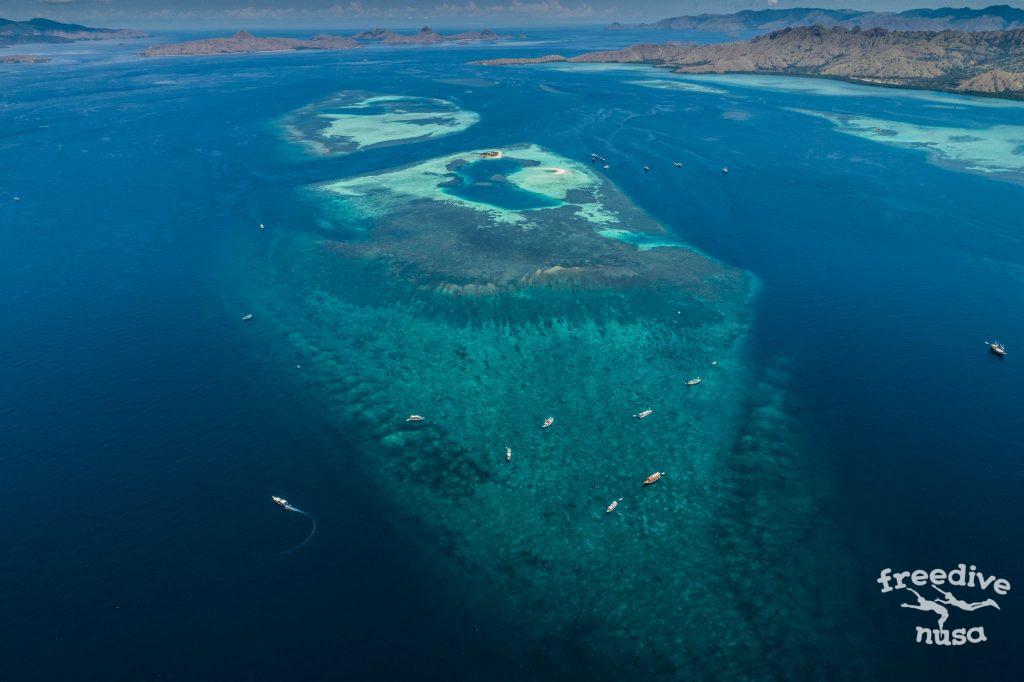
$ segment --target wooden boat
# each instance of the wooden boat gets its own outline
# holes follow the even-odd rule
[[[690,379],[685,382],[687,386],[694,386],[700,384],[703,380],[700,376]]]
[[[642,485],[650,485],[656,482],[661,479],[665,472],[655,472],[647,477],[644,481]]]
[[[606,513],[610,513],[614,511],[617,507],[619,503],[623,498],[619,498],[611,502],[606,509]]]
[[[549,417],[544,420],[544,421],[541,428],[543,429],[547,429],[548,428],[552,425],[554,421],[553,417]]]
[[[653,413],[653,408],[648,408],[638,413],[633,415],[634,418],[641,420],[649,416]]]
[[[412,414],[404,421],[409,422],[417,422],[424,421],[426,417],[416,414]]]

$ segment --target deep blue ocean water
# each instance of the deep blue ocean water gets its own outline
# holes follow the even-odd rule
[[[142,61],[131,44],[53,48],[54,64],[0,69],[0,354],[0,423],[5,503],[0,562],[6,597],[0,627],[3,679],[301,679],[629,677],[635,660],[594,650],[595,632],[538,585],[543,605],[508,615],[481,608],[480,584],[423,550],[457,540],[409,528],[410,511],[378,476],[374,449],[326,409],[316,357],[291,350],[288,321],[336,332],[338,321],[300,306],[296,235],[321,235],[315,211],[298,196],[305,186],[467,150],[530,142],[585,163],[595,151],[612,161],[604,175],[680,240],[754,275],[760,283],[745,349],[749,372],[782,387],[790,474],[764,477],[781,546],[759,539],[814,574],[788,573],[789,582],[814,586],[798,605],[771,598],[792,593],[776,572],[767,583],[736,584],[736,591],[760,595],[748,638],[767,621],[795,619],[781,641],[767,637],[757,650],[809,653],[720,674],[730,677],[882,676],[895,679],[1007,679],[1023,664],[1016,642],[1024,621],[1015,592],[1001,600],[1002,611],[977,613],[990,641],[948,650],[914,644],[913,627],[928,621],[878,592],[877,571],[974,565],[1017,583],[1022,536],[1019,397],[1024,249],[1020,221],[1022,171],[987,172],[1021,148],[981,161],[958,145],[1024,121],[1018,105],[824,83],[816,93],[738,80],[694,81],[712,92],[638,85],[668,76],[661,71],[468,67],[471,59],[605,48],[636,42],[636,34],[582,30],[537,33],[537,44]],[[283,138],[278,121],[288,112],[347,89],[447,99],[481,116],[481,123],[455,135],[333,158],[309,158]],[[900,125],[959,130],[948,154],[885,140]],[[787,526],[786,496],[813,506],[829,541],[803,544],[806,525]],[[305,521],[270,504],[269,494],[283,495],[317,516],[319,535],[299,553],[277,556],[307,532]],[[620,556],[623,578],[643,590],[642,557]],[[875,137],[842,126],[850,116],[886,122]],[[621,636],[639,658],[663,631]],[[538,644],[522,626],[532,619],[559,633]],[[849,648],[823,647],[825,629],[846,630]],[[1007,344],[1009,356],[1000,362],[982,344],[993,337]],[[711,612],[738,595],[696,594]],[[665,676],[715,675],[716,669],[661,669]],[[749,543],[741,523],[725,526],[735,543]],[[708,642],[740,637],[707,624]],[[308,277],[333,276],[319,259]]]

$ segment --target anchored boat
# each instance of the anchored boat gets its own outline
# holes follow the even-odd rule
[[[412,414],[404,421],[409,422],[417,422],[424,421],[426,417],[416,414]]]
[[[653,408],[648,408],[638,413],[633,415],[634,418],[641,420],[649,416],[653,413]]]
[[[656,482],[661,479],[665,472],[655,472],[647,477],[644,481],[642,485],[650,485]]]
[[[241,318],[242,320],[243,321],[247,321],[252,319],[254,315],[250,313],[245,315]]]
[[[511,447],[506,447],[505,451],[506,461],[510,461],[512,457],[512,451]]]
[[[989,343],[990,351],[1000,357],[1006,357],[1006,352],[1005,347],[999,342],[994,341]]]
[[[616,509],[619,503],[623,498],[619,498],[611,502],[606,509],[606,513],[610,513]]]
[[[543,429],[547,429],[548,428],[552,425],[554,421],[553,417],[549,417],[544,420],[544,421],[541,428]]]
[[[703,380],[703,378],[698,376],[694,378],[690,379],[685,382],[687,386],[694,386],[700,384]]]

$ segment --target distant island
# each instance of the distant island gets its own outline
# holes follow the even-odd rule
[[[40,43],[68,43],[78,41],[129,39],[146,38],[147,34],[140,31],[125,29],[94,28],[75,24],[67,24],[37,17],[28,21],[15,21],[0,18],[0,48],[17,44]]]
[[[178,43],[171,43],[153,46],[139,53],[144,57],[205,55],[312,50],[343,50],[357,47],[358,43],[350,38],[321,34],[308,39],[301,39],[274,37],[256,37],[246,31],[241,31],[228,38],[217,38],[196,40]]]
[[[48,57],[37,55],[13,54],[0,56],[0,63],[13,64],[32,64],[47,63],[52,60]]]
[[[375,42],[399,45],[425,45],[455,42],[508,40],[514,36],[500,35],[488,29],[476,32],[466,32],[449,35],[441,35],[429,27],[425,27],[415,34],[400,34],[393,31],[379,28],[361,32],[349,37],[321,34],[306,40],[276,37],[256,37],[243,30],[228,38],[215,38],[157,45],[142,51],[140,55],[146,57],[226,54],[312,50],[343,50],[355,48],[365,43]]]
[[[645,63],[669,68],[680,73],[759,73],[839,78],[862,83],[990,95],[1024,100],[1024,29],[980,32],[954,31],[889,31],[885,29],[864,30],[814,26],[784,29],[745,41],[714,44],[640,44],[620,50],[590,53],[568,58],[555,54],[531,59],[499,59],[477,62],[486,65],[530,64],[558,61],[581,62]]]
[[[489,29],[446,35],[439,34],[429,27],[423,27],[418,33],[410,35],[400,34],[390,30],[377,28],[356,34],[352,38],[358,41],[379,42],[386,44],[432,44],[449,42],[489,41],[512,40],[515,36],[498,34]]]
[[[991,31],[1024,28],[1024,10],[1006,5],[995,5],[980,9],[961,8],[913,9],[897,13],[840,9],[802,8],[746,10],[730,14],[706,14],[666,18],[656,22],[632,25],[612,24],[608,28],[614,30],[626,29],[681,30],[733,33],[754,31],[769,32],[789,27],[814,26],[870,29],[879,28],[914,31],[933,30]]]

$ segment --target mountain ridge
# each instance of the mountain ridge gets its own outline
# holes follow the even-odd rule
[[[817,25],[829,28],[836,26],[848,28],[885,28],[891,30],[954,30],[975,31],[1008,30],[1024,27],[1024,10],[1007,5],[994,5],[979,9],[945,7],[934,9],[924,8],[893,12],[805,7],[779,9],[745,10],[729,14],[706,14],[669,17],[656,22],[627,25],[613,23],[609,29],[689,30],[728,33],[751,32],[769,32],[786,28]]]
[[[571,58],[553,55],[530,59],[484,60],[483,65],[505,65],[565,61],[574,62],[646,63],[671,69],[679,73],[749,73],[830,77],[870,84],[989,95],[1024,100],[1024,28],[1002,31],[977,32],[961,31],[891,31],[881,28],[869,29],[813,26],[784,29],[743,41],[711,44],[669,43],[636,45],[623,49],[582,54]]]
[[[18,21],[0,18],[0,47],[19,44],[38,43],[67,43],[88,40],[107,40],[144,38],[148,35],[141,31],[126,29],[94,28],[78,24],[69,24],[43,18],[35,18],[25,21]]]

